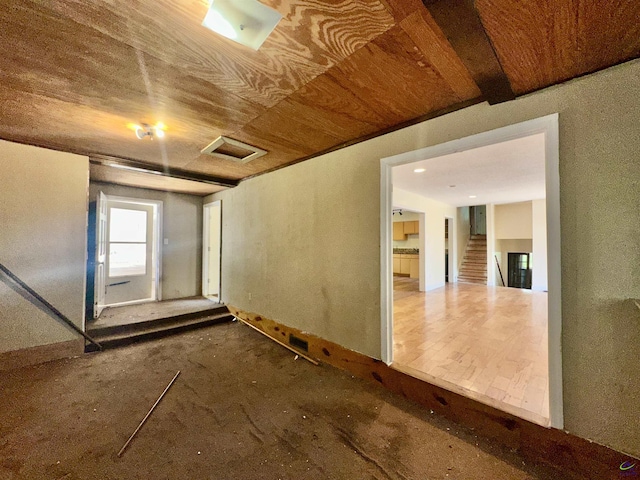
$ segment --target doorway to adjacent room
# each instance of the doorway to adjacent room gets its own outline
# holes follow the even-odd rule
[[[381,202],[382,328],[382,359],[397,369],[540,424],[559,428],[563,425],[562,411],[561,340],[558,157],[558,135],[557,114],[388,158],[382,160]],[[452,251],[455,256],[453,268],[449,272],[449,281],[423,289],[413,282],[393,277],[386,248],[391,238],[391,208],[410,207],[412,203],[425,205],[425,217],[440,228],[427,233],[425,257],[429,258],[429,249],[439,253],[431,260],[436,271],[449,262]],[[477,179],[495,176],[468,169],[471,163],[484,161],[473,156],[473,162],[460,164],[455,176],[446,178],[457,158],[444,161],[442,157],[509,142],[518,142],[522,139],[521,148],[536,144],[536,184],[542,193],[526,198],[501,198],[506,183],[483,191],[487,198],[475,191],[461,192],[455,202],[455,192],[466,186],[478,188]],[[526,204],[532,221],[534,253],[530,258],[544,259],[544,265],[535,269],[545,285],[532,291],[498,286],[495,270],[500,239],[521,238],[504,234],[497,226],[503,226],[510,211],[518,211]],[[463,284],[457,277],[463,257],[469,256],[469,241],[475,235],[485,238],[486,267],[484,285]],[[448,237],[453,237],[455,246],[449,249],[449,259],[440,257],[442,241],[441,229],[450,207],[457,211],[452,224],[447,225]],[[428,195],[415,191],[424,183],[418,175],[430,165],[435,169],[427,178],[443,177],[442,185],[431,186]],[[523,181],[530,167],[529,162],[517,171],[521,177],[509,176],[511,187],[516,188],[515,177]],[[396,185],[396,171],[406,175],[405,186]],[[498,163],[496,155],[488,157],[487,164]],[[541,217],[546,224],[545,228],[536,227]],[[537,247],[544,255],[534,255]],[[408,204],[399,204],[398,197]]]

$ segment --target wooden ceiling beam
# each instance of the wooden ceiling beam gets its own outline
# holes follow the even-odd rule
[[[515,99],[515,95],[508,79],[500,63],[481,21],[473,0],[423,0],[423,3],[435,21],[448,39],[451,45],[466,67],[485,98],[491,105]]]
[[[171,167],[167,167],[134,160],[101,156],[91,156],[90,159],[91,164],[127,170],[138,173],[147,173],[160,175],[168,177],[199,182],[226,187],[233,188],[239,184],[239,180],[232,179],[200,173],[198,172]]]

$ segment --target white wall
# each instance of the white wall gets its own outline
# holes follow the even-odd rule
[[[503,275],[507,284],[506,274],[508,266],[507,259],[508,252],[527,252],[532,253],[532,290],[546,291],[548,287],[547,272],[547,234],[546,203],[544,199],[536,200],[516,203],[495,205],[495,253],[499,256]],[[504,242],[508,240],[527,240],[528,244],[522,243]],[[497,274],[496,279],[496,285],[502,285]]]
[[[457,218],[455,224],[456,228],[457,246],[457,263],[456,263],[458,272],[464,259],[467,244],[470,237],[470,211],[468,206],[457,208]],[[454,281],[451,277],[449,281]]]
[[[87,200],[89,165],[86,157],[7,142],[0,141],[0,254],[0,262],[82,329],[84,325],[85,258],[86,246]],[[4,352],[74,340],[80,337],[60,321],[49,316],[0,280],[0,352]]]
[[[424,220],[420,226],[420,291],[427,291],[444,286],[445,282],[445,218],[454,218],[454,226],[458,208],[394,187],[393,192],[393,204],[405,208],[424,213]],[[457,252],[455,232],[448,232],[453,233],[452,248],[452,253]],[[453,258],[453,265],[457,265],[457,259]],[[453,278],[457,277],[457,272],[452,272]]]
[[[532,223],[532,201],[521,202],[495,205],[495,239],[531,239],[533,234]]]
[[[532,235],[533,239],[532,244],[532,290],[546,291],[548,287],[547,256],[547,231],[546,200],[534,200],[532,203]]]

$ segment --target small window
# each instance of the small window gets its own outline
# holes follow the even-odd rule
[[[110,208],[109,217],[109,266],[108,277],[115,277],[145,275],[147,264],[147,211],[116,208]]]

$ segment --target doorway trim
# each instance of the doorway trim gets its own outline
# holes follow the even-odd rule
[[[540,133],[545,133],[545,162],[547,233],[548,302],[549,388],[550,427],[562,429],[563,423],[562,356],[561,266],[559,149],[558,113],[546,116],[461,138],[440,144],[388,157],[381,159],[380,231],[381,245],[381,359],[389,366],[393,361],[393,323],[392,234],[392,203],[393,199],[392,168],[396,166],[507,141]]]
[[[222,209],[221,200],[215,200],[215,201],[207,203],[203,205],[203,233],[202,256],[202,295],[207,297],[208,290],[207,286],[209,277],[209,258],[211,253],[209,249],[211,239],[210,238],[210,217],[209,210],[217,205],[220,207],[220,250],[218,254],[220,258],[220,265],[217,303],[222,303]]]
[[[158,200],[152,200],[104,194],[105,193],[99,192],[104,195],[107,202],[117,202],[141,205],[152,206],[154,211],[153,226],[153,255],[152,266],[155,272],[153,280],[153,289],[155,294],[152,298],[102,305],[98,305],[98,294],[97,290],[99,283],[96,278],[94,285],[95,290],[94,295],[94,318],[97,318],[96,312],[101,311],[101,308],[107,307],[131,305],[162,300],[162,241],[161,241],[163,229],[163,202]],[[100,238],[100,233],[96,232],[96,243],[98,243]],[[99,255],[99,245],[96,245],[96,257]],[[97,272],[99,260],[96,258],[96,274]],[[98,217],[96,223],[96,228],[100,228]],[[100,212],[96,212],[97,218]]]

